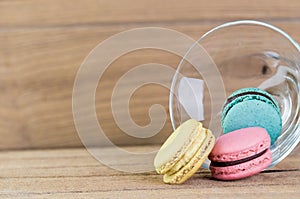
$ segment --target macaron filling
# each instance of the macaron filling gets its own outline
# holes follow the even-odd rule
[[[244,163],[250,161],[259,157],[263,155],[267,152],[268,149],[266,149],[252,156],[248,157],[238,160],[226,162],[221,162],[211,161],[211,166],[216,167],[223,167],[232,166]]]

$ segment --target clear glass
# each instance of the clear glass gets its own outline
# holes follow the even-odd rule
[[[227,23],[219,26],[209,31],[196,42],[205,49],[217,68],[217,72],[210,76],[215,77],[220,76],[224,85],[208,85],[206,80],[209,75],[192,65],[187,60],[197,60],[200,66],[205,61],[198,57],[197,53],[193,53],[194,45],[190,49],[180,63],[174,76],[171,88],[169,106],[172,125],[174,129],[183,122],[191,117],[178,99],[179,89],[181,80],[186,77],[196,79],[202,79],[204,82],[203,99],[203,111],[204,117],[202,120],[203,125],[212,130],[215,136],[217,137],[223,134],[220,123],[221,117],[222,106],[226,97],[235,90],[245,87],[258,87],[264,89],[275,97],[278,101],[280,106],[283,124],[281,135],[271,147],[273,161],[270,167],[274,166],[287,156],[297,145],[300,139],[300,115],[299,111],[300,97],[300,50],[299,46],[291,37],[281,30],[273,26],[266,23],[255,21],[238,21]],[[208,169],[210,167],[208,159],[202,166]]]

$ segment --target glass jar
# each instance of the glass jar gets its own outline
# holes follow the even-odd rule
[[[283,127],[280,135],[276,142],[271,146],[272,156],[272,163],[270,167],[274,166],[287,156],[297,145],[300,139],[300,113],[299,109],[300,99],[300,47],[292,38],[283,31],[269,24],[257,21],[250,21],[238,21],[226,23],[215,28],[209,31],[200,38],[189,50],[181,61],[173,78],[170,95],[170,99],[169,103],[171,122],[174,129],[189,118],[193,118],[201,121],[205,127],[210,128],[216,137],[223,134],[221,126],[221,115],[222,107],[228,95],[238,89],[246,87],[257,87],[265,90],[274,96],[277,100],[280,106]],[[202,59],[195,48],[199,45],[205,49],[215,66],[204,66],[207,61]],[[209,168],[209,160],[204,163],[203,167]],[[193,66],[188,60],[193,60]]]

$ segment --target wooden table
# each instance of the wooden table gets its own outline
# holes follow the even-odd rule
[[[120,172],[109,168],[100,163],[96,160],[84,149],[65,149],[13,151],[0,152],[0,193],[1,198],[111,198],[204,198],[202,197],[212,198],[299,198],[300,194],[300,157],[299,153],[294,153],[272,169],[243,180],[225,182],[212,179],[209,171],[202,169],[184,184],[180,185],[167,185],[162,182],[162,176],[152,172],[144,174],[136,174]],[[140,150],[145,147],[125,147],[126,150]],[[114,157],[119,160],[123,157]]]
[[[185,184],[176,186],[162,184],[162,177],[153,172],[144,174],[123,173],[106,167],[91,157],[84,148],[75,129],[72,112],[72,91],[76,73],[84,59],[94,47],[112,35],[129,29],[153,26],[174,29],[196,39],[212,28],[229,21],[244,19],[252,19],[264,21],[279,27],[292,36],[296,41],[300,42],[300,0],[226,0],[222,1],[212,0],[189,0],[180,2],[176,0],[124,0],[120,1],[100,0],[0,0],[0,7],[0,162],[0,198],[164,198],[285,198],[300,198],[300,175],[299,148],[282,162],[271,170],[246,179],[232,182],[222,182],[211,179],[209,172],[204,170],[197,174]],[[110,101],[111,91],[118,79],[126,72],[136,65],[154,62],[167,65],[175,69],[181,58],[170,53],[152,50],[145,50],[127,54],[114,62],[101,81],[104,86],[99,86],[96,95],[96,110],[99,121],[110,140],[121,146],[136,150],[161,144],[172,131],[170,117],[159,134],[148,139],[137,139],[123,133],[117,126],[112,115]],[[158,87],[147,87],[136,92],[131,102],[131,114],[134,121],[141,125],[145,125],[149,123],[148,110],[153,103],[163,105],[168,113],[168,104],[169,90]]]

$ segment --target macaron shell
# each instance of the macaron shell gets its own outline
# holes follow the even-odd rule
[[[187,151],[192,145],[195,138],[199,132],[198,128],[202,128],[202,124],[193,119],[190,119],[185,122],[180,126],[173,132],[162,146],[158,152],[154,160],[154,165],[156,169],[157,173],[162,174],[166,173],[169,170],[182,158]]]
[[[265,169],[271,164],[272,160],[272,155],[270,150],[267,150],[265,154],[257,158],[247,162],[240,164],[232,166],[222,167],[216,167],[210,166],[210,169],[214,178],[222,180],[235,180],[240,179],[251,176],[255,174],[260,172]]]
[[[233,99],[230,99],[235,96],[229,97],[228,98],[223,108],[222,117],[222,119],[225,118],[228,112],[231,108],[237,104],[245,101],[256,100],[264,102],[267,104],[268,104],[273,107],[279,116],[281,116],[280,111],[280,109],[276,100],[270,95],[263,94],[265,95],[263,96],[262,96],[258,94],[245,94],[249,92],[245,92],[244,95],[242,95]],[[269,96],[269,98],[268,98],[264,96]],[[237,94],[241,94],[243,93],[239,93]],[[270,100],[271,99],[273,100]]]
[[[242,103],[238,103],[233,106],[224,117],[222,121],[222,126],[224,133],[232,132],[232,131],[243,128],[256,126],[261,127],[266,129],[271,139],[272,145],[276,140],[280,134],[282,127],[282,122],[281,117],[278,113],[274,107],[262,101],[256,100],[250,100],[248,101],[243,101]]]
[[[177,172],[175,174],[171,175],[165,174],[163,178],[164,183],[175,184],[180,184],[184,182],[194,174],[200,168],[203,163],[207,158],[213,147],[215,142],[215,139],[210,130],[206,130],[206,137],[204,141],[201,146],[191,160],[183,167]]]
[[[229,96],[227,97],[229,98],[245,93],[251,92],[255,92],[260,93],[267,96],[273,100],[271,101],[275,103],[275,107],[279,110],[279,106],[277,100],[275,100],[275,98],[269,93],[261,89],[253,87],[248,87],[250,88],[243,88],[235,91]]]
[[[217,138],[216,143],[214,147],[209,156],[210,160],[218,162],[230,162],[250,157],[263,151],[270,147],[270,138],[266,130],[262,128],[258,127],[250,127],[236,130],[227,134],[221,136]]]

